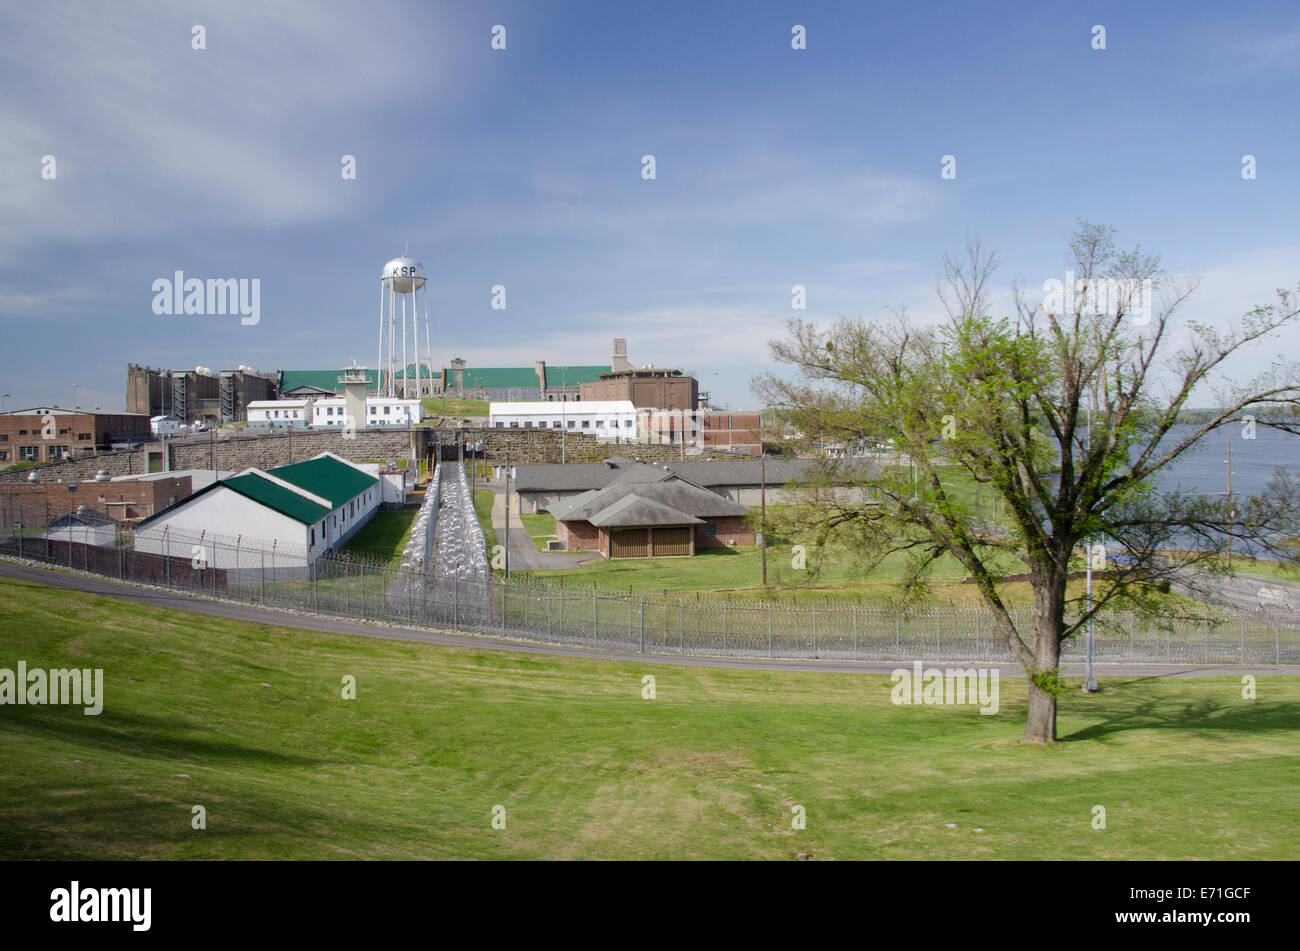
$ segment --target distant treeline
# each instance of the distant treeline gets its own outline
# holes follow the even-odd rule
[[[1271,410],[1255,409],[1250,414],[1243,413],[1237,414],[1238,418],[1245,415],[1254,415],[1256,422],[1275,422],[1294,421],[1300,418],[1300,408],[1294,407],[1279,407]],[[1214,408],[1196,409],[1188,408],[1180,411],[1176,418],[1176,423],[1183,424],[1200,425],[1212,420],[1222,411]]]

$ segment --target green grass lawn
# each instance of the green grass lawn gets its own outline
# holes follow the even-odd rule
[[[802,852],[816,859],[1291,859],[1298,836],[1300,677],[1260,677],[1258,699],[1244,701],[1236,678],[1110,680],[1096,696],[1071,690],[1063,700],[1059,748],[1021,747],[1025,695],[1022,681],[1002,681],[1000,714],[981,717],[975,707],[893,706],[887,676],[749,671],[561,658],[329,635],[213,618],[0,579],[0,649],[4,666],[104,668],[104,710],[97,718],[69,706],[0,706],[0,859],[425,859],[430,858],[789,859]],[[207,808],[207,830],[190,828],[195,803]],[[656,676],[657,700],[641,699],[644,674]],[[1095,804],[1107,808],[1107,829],[1090,827]],[[356,700],[339,695],[345,674],[356,678]],[[490,828],[495,805],[506,808],[506,830]],[[806,810],[806,830],[790,828],[795,805]]]
[[[556,529],[554,517],[547,513],[539,513],[535,514],[520,514],[521,521],[538,551],[547,551],[547,540],[556,538]]]
[[[495,530],[492,525],[491,515],[495,494],[491,490],[481,489],[474,489],[474,505],[476,516],[483,531],[488,559],[491,564],[493,550],[498,544],[498,540]]]
[[[468,416],[484,417],[489,415],[490,401],[448,398],[423,398],[423,411],[425,415],[444,416]]]
[[[413,508],[379,510],[344,547],[345,550],[374,556],[389,561],[399,561],[419,509]]]

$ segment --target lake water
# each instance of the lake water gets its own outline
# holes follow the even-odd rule
[[[1179,488],[1185,491],[1207,494],[1221,494],[1227,491],[1228,437],[1231,433],[1232,485],[1234,495],[1257,495],[1263,493],[1278,466],[1300,475],[1300,436],[1294,436],[1256,425],[1254,439],[1244,439],[1241,424],[1233,424],[1210,433],[1157,476],[1156,485],[1164,490]],[[1197,429],[1189,425],[1179,425],[1172,428],[1163,445],[1171,447]]]

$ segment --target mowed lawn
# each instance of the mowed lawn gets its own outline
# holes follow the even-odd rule
[[[1295,789],[1300,788],[1300,677],[1261,676],[1256,700],[1244,700],[1237,678],[1113,681],[1097,696],[1069,693],[1060,723],[1066,741],[1054,750],[1020,746],[1025,694],[1021,681],[1003,680],[1000,715],[980,716],[975,707],[893,706],[887,676],[743,671],[566,658],[317,634],[193,615],[0,579],[0,667],[103,667],[105,708],[97,718],[70,706],[0,706],[0,858],[376,858],[793,859],[1099,858],[1294,858],[1300,835]],[[191,830],[191,806],[207,809],[207,830]],[[642,699],[642,676],[656,677],[657,700]],[[343,676],[356,677],[357,699],[340,697]],[[1095,804],[1107,808],[1105,830],[1090,827]],[[795,805],[806,810],[806,830],[790,828]],[[490,826],[495,805],[505,806],[506,829]]]

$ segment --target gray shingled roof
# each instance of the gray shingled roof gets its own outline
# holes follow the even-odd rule
[[[643,463],[621,457],[614,457],[604,462],[591,464],[546,464],[519,466],[516,484],[518,491],[583,491],[599,489],[628,477],[629,473],[667,472],[696,485],[707,488],[736,485],[757,487],[761,480],[761,460],[703,460],[660,463]],[[810,482],[817,474],[820,459],[767,459],[765,469],[766,484],[775,488],[794,482]],[[836,463],[837,467],[876,467],[881,463],[868,460],[847,460]]]
[[[633,492],[591,517],[591,524],[600,527],[612,527],[671,526],[703,524],[703,520],[683,511]]]
[[[748,511],[746,507],[667,473],[646,466],[645,471],[638,470],[628,471],[614,483],[602,489],[592,490],[551,504],[547,509],[560,521],[589,521],[595,524],[616,502],[633,495],[696,518],[702,518],[744,515]]]

